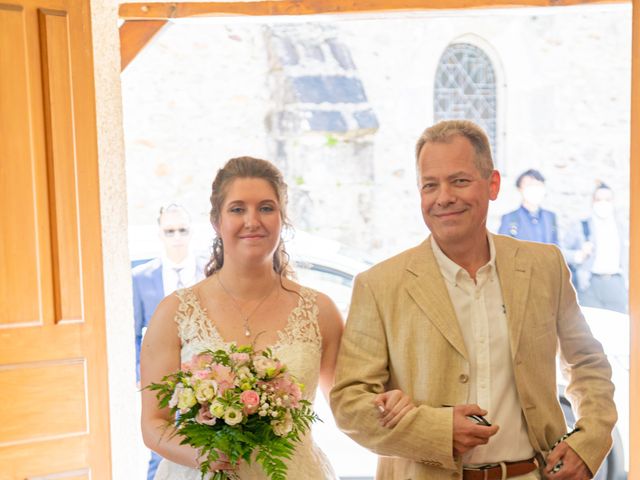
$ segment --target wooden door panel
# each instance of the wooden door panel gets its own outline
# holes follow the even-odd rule
[[[81,293],[81,281],[82,277],[80,265],[77,185],[76,145],[73,106],[73,90],[69,41],[70,37],[68,15],[67,11],[42,9],[38,11],[44,100],[48,185],[55,296],[55,322],[82,320]]]
[[[72,471],[64,472],[57,474],[50,475],[44,476],[37,476],[29,477],[25,480],[90,480],[90,472],[86,470],[81,471]]]
[[[87,470],[77,470],[73,471],[62,472],[57,474],[42,476],[35,476],[27,477],[27,480],[90,480],[90,472]]]
[[[55,442],[35,442],[0,448],[0,465],[4,465],[0,472],[0,480],[21,480],[54,479],[61,475],[66,475],[59,478],[73,478],[83,474],[88,478],[104,478],[87,468],[89,443],[86,435],[59,439]]]
[[[89,0],[17,0],[11,3],[0,3],[0,203],[3,213],[3,227],[0,231],[0,392],[0,479],[110,479],[109,424],[104,307],[101,260],[99,189]]]
[[[37,157],[31,137],[32,132],[31,101],[27,30],[27,17],[24,6],[16,5],[0,5],[0,103],[0,158],[2,162],[0,173],[0,202],[3,212],[3,227],[0,239],[0,292],[0,329],[25,324],[38,324],[42,322],[42,309],[38,293],[41,287],[41,271],[38,260],[41,253],[37,233],[36,212],[37,206],[34,200],[34,184]],[[34,292],[31,302],[25,302],[21,292]]]
[[[59,360],[85,357],[85,350],[82,344],[85,333],[83,328],[79,325],[65,325],[65,329],[47,328],[27,328],[7,330],[0,330],[0,367],[21,363],[44,362],[50,360]]]
[[[0,390],[11,397],[22,401],[7,402],[0,412],[0,436],[3,447],[16,445],[27,442],[58,439],[70,436],[86,434],[88,429],[85,387],[85,378],[86,374],[85,363],[82,359],[78,359],[3,366],[0,372]],[[19,423],[11,420],[21,418]]]

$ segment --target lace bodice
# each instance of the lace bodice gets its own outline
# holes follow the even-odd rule
[[[270,347],[275,357],[285,363],[297,380],[305,385],[304,395],[308,400],[313,401],[318,384],[322,346],[322,342],[317,320],[318,310],[315,291],[302,287],[297,306],[291,311],[284,329],[278,332],[278,341]],[[228,349],[231,343],[224,340],[205,309],[200,303],[193,289],[189,288],[175,292],[180,300],[176,320],[182,345],[181,352],[181,361],[185,362],[206,349]]]
[[[322,352],[322,339],[318,323],[318,307],[316,302],[317,292],[302,286],[297,306],[289,314],[285,328],[278,332],[278,340],[270,347],[275,357],[285,363],[297,380],[304,384],[303,397],[313,403],[318,385]],[[193,289],[187,288],[175,292],[180,301],[175,318],[181,343],[181,361],[185,362],[206,349],[229,349],[231,343],[224,340],[221,336],[212,317],[200,303]],[[288,478],[295,479],[332,480],[336,477],[327,459],[313,442],[311,435],[307,435],[297,447],[295,456],[288,462]],[[154,480],[200,480],[200,472],[163,459]],[[257,464],[250,466],[242,464],[238,472],[241,480],[256,480],[267,479]]]

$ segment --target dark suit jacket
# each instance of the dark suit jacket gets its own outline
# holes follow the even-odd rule
[[[143,329],[147,327],[152,316],[161,300],[170,292],[164,292],[162,273],[162,258],[155,258],[134,268],[132,273],[134,315],[135,340],[136,350],[136,373],[138,381],[141,373],[139,371],[141,342],[143,335]],[[201,257],[196,257],[196,276],[198,281],[204,278],[204,269],[208,260]]]
[[[132,275],[133,293],[135,338],[136,352],[136,365],[137,379],[139,380],[140,349],[143,333],[143,329],[148,326],[149,321],[159,303],[165,296],[162,277],[162,260],[158,257],[134,268]]]
[[[522,206],[516,210],[503,215],[498,233],[522,240],[554,244],[558,245],[558,238],[557,221],[555,213],[544,209],[540,209],[536,218],[538,221],[532,221],[532,215]]]

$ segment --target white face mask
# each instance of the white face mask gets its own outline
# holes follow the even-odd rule
[[[613,212],[614,210],[612,202],[605,200],[602,200],[593,202],[593,210],[594,214],[600,218],[609,218],[613,216]]]
[[[532,185],[526,187],[522,189],[522,195],[524,200],[528,203],[537,207],[541,204],[545,196],[546,191],[544,186],[540,185]]]

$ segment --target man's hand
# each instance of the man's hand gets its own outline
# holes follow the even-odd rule
[[[482,409],[477,405],[470,405],[458,405],[453,408],[453,450],[454,455],[461,455],[479,445],[487,444],[490,438],[497,433],[499,427],[494,425],[489,427],[479,425],[471,419],[467,418],[468,415],[486,415],[488,412]]]
[[[587,480],[593,477],[587,466],[572,448],[565,442],[561,442],[551,451],[547,457],[547,465],[544,470],[545,478],[556,480]],[[557,472],[553,473],[552,469],[562,460],[562,465]]]

